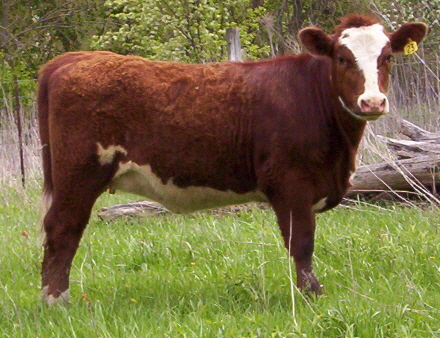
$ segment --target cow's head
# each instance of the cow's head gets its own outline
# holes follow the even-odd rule
[[[389,75],[391,67],[391,54],[396,53],[413,51],[426,35],[428,28],[425,24],[420,22],[406,23],[393,33],[386,32],[383,26],[371,18],[358,15],[349,15],[343,19],[333,35],[328,35],[320,29],[315,27],[309,27],[300,31],[299,37],[304,46],[311,54],[330,57],[333,63],[332,78],[337,94],[342,105],[346,110],[356,117],[363,120],[374,120],[389,111],[389,103],[386,94],[389,83]]]

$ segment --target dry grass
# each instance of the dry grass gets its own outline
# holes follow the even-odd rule
[[[16,120],[12,111],[2,111],[0,115],[0,184],[14,183],[21,181],[20,149],[20,145]],[[36,119],[35,108],[32,112],[27,112],[28,116],[26,120],[22,125],[23,140],[22,144],[25,173],[26,179],[35,179],[35,175],[41,173],[41,162],[40,147],[38,135],[38,131]]]

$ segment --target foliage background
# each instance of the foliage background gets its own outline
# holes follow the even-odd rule
[[[63,52],[82,49],[106,49],[125,54],[131,53],[155,59],[169,59],[193,62],[221,61],[226,59],[225,29],[235,26],[240,27],[242,43],[249,59],[266,57],[288,53],[297,48],[296,35],[299,29],[307,25],[317,25],[329,31],[336,25],[339,17],[351,12],[369,13],[381,17],[391,29],[408,20],[422,20],[431,26],[430,42],[439,40],[440,0],[420,1],[400,0],[390,1],[368,0],[341,1],[311,0],[137,0],[2,0],[0,16],[0,59],[14,69],[24,64],[30,75],[35,76],[38,68],[45,62]]]

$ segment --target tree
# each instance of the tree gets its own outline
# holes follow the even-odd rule
[[[297,51],[297,32],[306,24],[316,24],[331,31],[337,19],[349,10],[358,11],[360,7],[364,12],[368,11],[367,0],[348,1],[300,0],[244,0],[240,1],[228,0],[221,1],[217,0],[108,0],[104,3],[110,11],[110,15],[118,27],[94,38],[92,48],[107,49],[124,54],[133,53],[155,59],[160,59],[202,62],[222,60],[226,59],[225,38],[225,29],[236,26],[240,28],[242,44],[248,59],[261,58]]]
[[[256,45],[255,42],[257,34],[260,28],[259,19],[265,12],[264,8],[260,6],[253,8],[249,0],[240,1],[228,0],[223,1],[213,0],[108,0],[105,4],[111,11],[110,15],[118,24],[117,29],[109,31],[101,36],[95,36],[92,47],[102,49],[106,49],[125,54],[132,53],[148,57],[152,59],[160,59],[202,62],[224,60],[227,56],[225,36],[226,29],[233,26],[240,26],[242,35],[242,44],[247,50],[249,58],[269,56],[269,46]]]
[[[14,68],[20,63],[24,63],[35,76],[38,68],[46,61],[54,56],[64,52],[88,47],[88,41],[91,35],[102,32],[109,23],[105,16],[103,9],[104,0],[80,0],[76,1],[68,0],[3,0],[1,7],[2,11],[0,15],[0,47],[2,60]]]

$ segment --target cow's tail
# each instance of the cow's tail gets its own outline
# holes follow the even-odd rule
[[[53,189],[52,165],[49,126],[49,80],[52,72],[50,67],[45,67],[40,72],[38,80],[38,91],[37,96],[38,114],[39,132],[42,150],[42,165],[44,182],[43,183],[43,195],[40,208],[40,223],[43,228],[44,219],[52,203]]]

